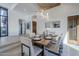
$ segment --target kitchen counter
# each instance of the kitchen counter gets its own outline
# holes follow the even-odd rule
[[[13,55],[18,55],[18,51],[19,53],[21,51],[20,48],[21,50],[20,46],[21,48],[20,44],[23,43],[28,46],[30,47],[31,51],[31,55],[34,55],[34,52],[32,44],[31,39],[27,38],[29,37],[23,36],[9,36],[5,37],[1,37],[0,40],[0,55],[4,55],[3,54],[5,55],[6,53],[10,53],[8,54],[9,56],[10,54]],[[27,56],[29,52],[28,49],[29,48],[24,48],[24,50],[26,54]],[[14,53],[15,52],[11,52],[16,50],[17,52]],[[18,46],[19,46],[19,50],[18,50]],[[17,47],[17,50],[15,48]],[[12,54],[12,53],[13,53],[13,54]],[[6,56],[7,56],[7,55],[6,55]]]
[[[0,40],[0,48],[7,45],[18,42],[19,41],[20,41],[18,36],[9,36],[11,37],[7,36],[9,37],[1,37]]]

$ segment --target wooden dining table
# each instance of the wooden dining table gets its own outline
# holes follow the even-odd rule
[[[51,40],[43,39],[39,40],[34,40],[32,41],[33,43],[42,45],[47,46]]]
[[[44,56],[45,45],[46,47],[50,42],[52,40],[42,39],[40,40],[33,40],[32,43],[34,44],[38,44],[36,45],[42,46],[43,51],[42,55]]]

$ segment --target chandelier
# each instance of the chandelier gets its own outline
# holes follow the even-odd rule
[[[49,20],[49,16],[48,12],[44,12],[46,11],[42,9],[40,13],[42,17],[46,19],[48,22]]]

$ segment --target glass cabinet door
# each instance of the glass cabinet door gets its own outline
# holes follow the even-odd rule
[[[1,15],[1,34],[2,36],[7,35],[7,17],[2,17]]]
[[[3,36],[7,36],[8,34],[8,10],[4,8],[1,8],[0,6],[0,36],[2,37]]]
[[[0,11],[1,11],[0,15],[4,16],[8,16],[7,9],[1,8],[1,10]]]

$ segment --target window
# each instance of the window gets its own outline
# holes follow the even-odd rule
[[[0,37],[4,36],[8,36],[8,9],[1,7],[0,8]]]

